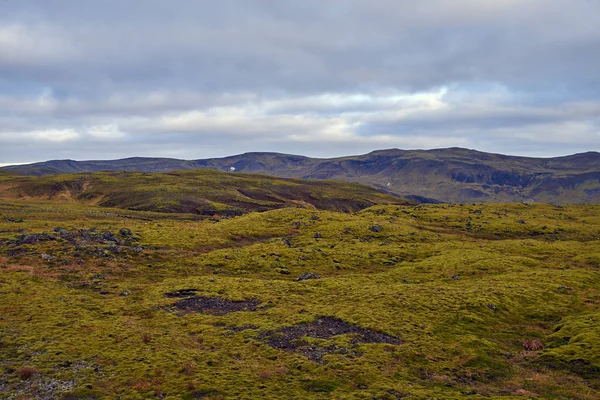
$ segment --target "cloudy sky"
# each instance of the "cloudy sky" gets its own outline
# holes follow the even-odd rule
[[[507,154],[553,156],[600,149],[600,4],[599,0],[214,0],[0,0],[0,164],[59,159],[111,159],[132,156],[160,156],[192,159],[230,155],[250,151],[273,151],[322,157],[359,154],[382,148],[436,148],[457,146]]]

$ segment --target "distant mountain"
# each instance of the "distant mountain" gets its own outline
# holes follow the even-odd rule
[[[565,203],[600,203],[600,152],[590,152],[555,158],[535,158],[500,155],[459,148],[429,150],[403,150],[395,149],[376,151],[364,155],[325,159],[321,159],[277,153],[247,153],[229,157],[198,160],[183,160],[160,158],[131,158],[109,161],[85,161],[59,160],[26,165],[4,167],[4,170],[17,174],[38,176],[65,173],[108,171],[133,171],[160,172],[206,168],[229,171],[265,174],[280,177],[311,179],[333,179],[366,184],[399,196],[423,202],[504,202],[531,201]]]

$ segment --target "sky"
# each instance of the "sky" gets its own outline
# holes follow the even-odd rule
[[[384,148],[420,149],[462,147],[497,153],[545,157],[600,150],[600,1],[596,0],[222,0],[216,1],[194,0],[0,0],[0,165],[58,159],[112,159],[136,156],[149,156],[194,159],[225,156],[253,151],[271,151],[317,157],[330,157],[364,153]]]

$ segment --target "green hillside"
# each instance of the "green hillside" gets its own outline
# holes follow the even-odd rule
[[[91,204],[135,210],[229,216],[239,215],[252,211],[265,211],[289,206],[348,212],[357,211],[376,204],[407,204],[407,201],[358,184],[333,181],[313,181],[286,179],[257,175],[227,173],[204,169],[200,170],[163,173],[119,172],[56,175],[44,177],[0,177],[0,198],[11,199],[41,199]]]

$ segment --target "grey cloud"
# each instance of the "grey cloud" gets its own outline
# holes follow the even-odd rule
[[[147,0],[143,2],[40,0],[4,0],[0,4],[0,162],[63,158],[108,158],[131,155],[212,156],[247,150],[270,150],[320,156],[369,151],[384,147],[434,147],[455,145],[518,153],[549,155],[599,149],[600,61],[600,2],[581,0],[431,0],[423,3],[405,0],[293,1],[248,0],[238,1]]]

